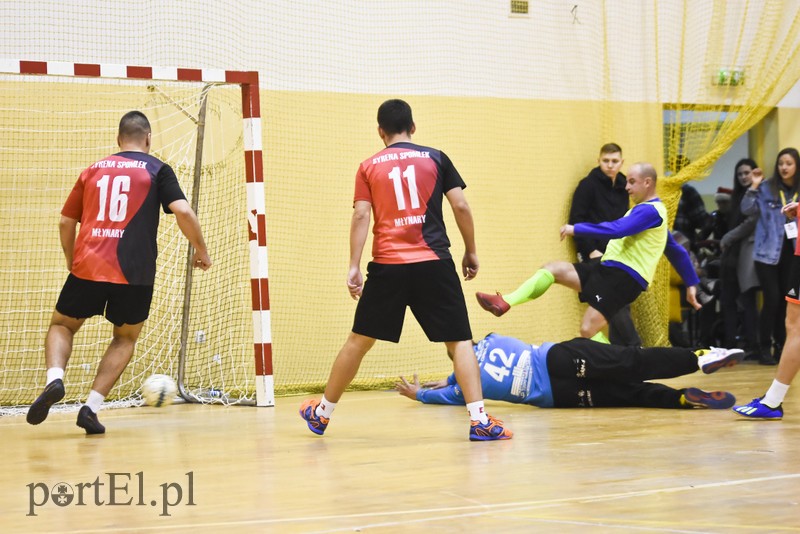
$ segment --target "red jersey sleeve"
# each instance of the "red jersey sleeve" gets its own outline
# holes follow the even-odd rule
[[[357,201],[367,201],[371,203],[373,202],[365,168],[363,164],[360,165],[356,175],[355,186],[354,203]]]
[[[61,215],[73,219],[80,221],[83,210],[83,196],[84,184],[83,175],[81,175],[75,184],[66,201],[61,211]]]

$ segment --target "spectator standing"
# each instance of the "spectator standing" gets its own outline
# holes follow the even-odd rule
[[[720,298],[724,327],[724,346],[734,347],[737,332],[742,331],[745,351],[749,354],[757,353],[758,349],[757,327],[758,321],[758,312],[756,304],[756,295],[759,284],[753,259],[753,246],[758,215],[754,213],[746,217],[741,210],[741,202],[752,181],[752,171],[758,167],[755,161],[749,158],[745,158],[738,161],[735,167],[730,211],[728,215],[728,230],[722,237],[720,244],[721,253],[720,264]]]
[[[622,218],[629,209],[629,196],[626,189],[627,178],[620,170],[623,163],[622,149],[617,143],[608,143],[601,146],[597,167],[593,168],[578,184],[573,196],[569,217],[569,224],[574,225],[578,223],[601,223],[613,221]],[[609,340],[612,344],[628,346],[641,346],[642,342],[635,328],[631,315],[630,305],[626,305],[609,320]],[[574,236],[578,261],[582,263],[598,262],[606,249],[609,239],[605,237],[593,236]]]
[[[797,201],[798,195],[797,171],[800,166],[800,156],[796,148],[785,148],[779,152],[772,177],[765,181],[763,171],[757,168],[753,170],[751,186],[744,195],[740,209],[744,215],[758,214],[755,233],[753,257],[756,271],[763,294],[763,303],[759,324],[760,362],[769,365],[775,365],[780,356],[786,336],[785,322],[786,304],[784,297],[789,281],[789,274],[797,233],[796,221],[787,219],[782,210],[785,205]]]

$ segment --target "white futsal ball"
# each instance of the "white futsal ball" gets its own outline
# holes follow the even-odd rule
[[[161,407],[171,404],[175,397],[177,392],[177,387],[174,381],[170,376],[162,374],[154,374],[145,380],[142,386],[142,397],[146,405],[156,407]]]

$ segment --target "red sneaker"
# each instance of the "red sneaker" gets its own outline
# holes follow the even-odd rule
[[[476,297],[479,304],[484,310],[488,311],[498,317],[504,315],[511,307],[502,297],[502,295],[498,292],[494,295],[478,292],[476,292]]]

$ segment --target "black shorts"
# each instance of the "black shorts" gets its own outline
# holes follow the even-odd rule
[[[409,307],[430,341],[437,342],[472,340],[472,335],[465,300],[458,275],[451,258],[410,264],[382,264],[370,262],[367,268],[367,276],[362,295],[357,305],[352,332],[376,339],[394,342],[399,342],[407,307]]]
[[[598,311],[609,321],[621,309],[635,300],[644,290],[640,284],[630,275],[620,268],[605,266],[598,262],[573,264],[578,275],[581,285],[581,291],[579,295],[579,299]]]
[[[795,304],[800,304],[800,256],[796,255],[792,257],[789,271],[788,286],[785,297],[786,301]]]
[[[137,324],[143,322],[148,316],[153,293],[153,286],[131,285],[85,280],[70,274],[65,283],[56,305],[56,310],[63,315],[78,319],[83,319],[97,315],[103,315],[116,326],[121,326],[125,324]]]

